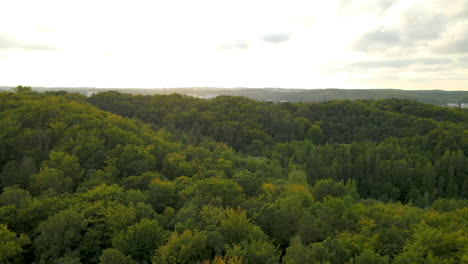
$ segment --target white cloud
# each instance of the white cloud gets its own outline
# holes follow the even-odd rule
[[[399,82],[390,82],[383,77],[394,76],[398,78],[431,80],[430,65],[404,62],[405,56],[411,55],[409,59],[445,57],[457,62],[459,53],[463,53],[466,33],[461,23],[466,20],[467,1],[450,0],[366,1],[361,0],[307,1],[266,1],[226,1],[212,0],[190,1],[115,1],[76,1],[45,0],[41,1],[1,1],[0,13],[0,85],[41,85],[118,87],[235,86],[258,87],[270,86],[310,88],[321,87],[365,88],[371,83],[389,87]],[[449,76],[459,76],[466,71],[466,64],[452,63]],[[402,65],[398,67],[382,67],[393,59]],[[342,71],[328,71],[330,64],[337,64]],[[371,61],[378,70],[361,66]],[[426,84],[414,84],[414,88],[424,88]],[[457,83],[454,89],[466,87]],[[349,71],[348,65],[354,65],[353,71]]]
[[[15,49],[26,50],[33,50],[46,51],[55,50],[55,47],[51,45],[42,43],[31,43],[23,42],[17,39],[16,39],[8,34],[4,34],[0,33],[0,49],[15,50]]]
[[[439,39],[432,45],[435,52],[445,54],[468,54],[468,19],[465,21],[457,24],[452,27]]]

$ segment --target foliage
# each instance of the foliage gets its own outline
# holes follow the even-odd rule
[[[39,236],[35,239],[34,243],[38,257],[43,261],[49,261],[69,254],[78,253],[78,247],[83,236],[82,235],[86,229],[88,224],[85,218],[79,213],[69,210],[64,210],[50,217],[39,225],[38,230]]]
[[[157,221],[158,220],[154,220],[143,219],[138,223],[129,227],[126,232],[119,233],[113,238],[112,242],[113,246],[124,254],[128,255],[139,261],[149,261],[153,253],[154,249],[163,243],[164,239],[164,232]]]
[[[208,257],[209,252],[206,247],[206,243],[207,237],[205,232],[196,231],[189,230],[185,230],[182,234],[174,233],[171,235],[167,243],[159,248],[156,253],[155,257],[153,259],[153,263],[169,264],[188,263],[196,263]]]
[[[64,92],[37,93],[26,87],[18,87],[15,93],[0,92],[0,263],[11,263],[320,263],[467,263],[468,133],[468,112],[397,99],[348,101],[329,101],[318,103],[278,103],[254,101],[243,97],[220,96],[210,101],[178,95],[131,95],[112,92],[100,93],[89,98]]]
[[[9,259],[19,256],[24,251],[23,247],[30,244],[30,240],[27,235],[21,234],[18,238],[17,234],[9,230],[6,225],[0,223],[0,263],[7,263]]]
[[[100,263],[103,264],[136,264],[138,263],[129,257],[124,255],[119,251],[115,249],[107,249],[103,251],[103,253],[100,258]]]

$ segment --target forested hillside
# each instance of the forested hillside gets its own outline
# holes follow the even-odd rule
[[[302,89],[280,88],[225,88],[203,87],[165,88],[117,88],[71,87],[33,87],[32,90],[40,92],[52,92],[63,91],[79,93],[88,96],[94,94],[103,92],[116,91],[124,93],[135,94],[153,95],[157,94],[161,95],[175,93],[202,98],[211,98],[219,96],[243,96],[255,100],[261,101],[284,102],[320,102],[334,100],[379,100],[396,98],[413,100],[424,103],[438,105],[467,108],[468,106],[468,91],[421,90],[380,89]],[[0,86],[0,91],[13,91],[16,87]]]
[[[205,97],[226,95],[233,96],[244,96],[256,100],[268,101],[309,102],[318,102],[332,100],[340,100],[349,99],[347,100],[371,99],[375,100],[382,99],[390,99],[394,98],[415,100],[426,103],[438,105],[445,105],[448,103],[468,103],[468,91],[453,91],[431,90],[410,90],[388,89],[301,89],[279,88],[237,88],[233,89],[217,88],[172,88],[167,90],[175,93],[186,94],[198,97]],[[126,93],[136,93],[131,89],[127,89]]]
[[[80,94],[61,92],[38,93],[20,86],[17,92],[0,92],[0,263],[269,263],[468,263],[468,111],[459,109],[448,109],[407,100],[328,101],[321,103],[282,103],[260,102],[243,97],[222,96],[208,101],[180,95],[133,95],[114,92],[100,93],[88,98]]]

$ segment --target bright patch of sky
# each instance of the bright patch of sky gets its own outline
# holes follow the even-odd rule
[[[127,88],[190,87],[200,86],[225,87],[339,88],[378,88],[468,90],[468,0],[396,0],[276,1],[272,0],[242,1],[201,0],[197,1],[86,1],[20,1],[0,1],[0,85],[119,87]]]

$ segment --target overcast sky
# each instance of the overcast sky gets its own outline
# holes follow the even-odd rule
[[[219,0],[159,1],[95,1],[45,1],[0,0],[0,85],[121,87],[147,88],[200,86],[223,87],[342,88],[378,88],[468,90],[468,0],[373,0],[299,1],[249,0],[223,1]]]

